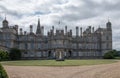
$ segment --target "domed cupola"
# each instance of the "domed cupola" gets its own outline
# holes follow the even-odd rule
[[[5,19],[4,21],[3,19],[3,23],[7,23],[9,22]]]
[[[8,21],[6,20],[6,16],[4,21],[3,19],[2,25],[3,23],[3,28],[8,28]]]
[[[107,26],[111,26],[112,25],[110,21],[109,20],[106,24]]]
[[[106,28],[109,30],[111,30],[112,23],[108,20],[108,22],[106,24]]]

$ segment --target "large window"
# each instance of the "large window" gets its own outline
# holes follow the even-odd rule
[[[6,43],[6,47],[10,47],[10,42],[8,40]]]
[[[34,49],[34,41],[31,41],[31,49]]]
[[[42,56],[42,53],[41,52],[37,52],[37,56],[40,57]]]
[[[106,40],[109,40],[109,38],[110,37],[106,36]]]
[[[47,55],[47,54],[44,50],[43,55],[45,58]]]
[[[73,56],[77,56],[77,52],[73,52]]]
[[[25,49],[29,48],[28,47],[27,43],[25,43]]]
[[[38,49],[41,49],[41,45],[42,44],[38,43]]]

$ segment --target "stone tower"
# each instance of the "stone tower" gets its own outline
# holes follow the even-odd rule
[[[106,24],[106,30],[107,28],[106,35],[107,33],[106,37],[107,43],[106,45],[108,50],[112,50],[112,25],[110,21],[108,19],[108,22]]]
[[[2,25],[3,23],[3,28],[9,28],[8,25],[8,21],[6,20],[6,16],[4,21],[3,19]]]

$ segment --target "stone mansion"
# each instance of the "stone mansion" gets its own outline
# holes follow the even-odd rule
[[[84,30],[80,27],[76,26],[76,35],[74,35],[72,34],[72,30],[68,30],[68,28],[66,25],[64,29],[55,29],[53,25],[51,29],[51,30],[47,32],[47,35],[44,34],[44,26],[41,26],[40,21],[40,19],[38,19],[38,21],[37,28],[35,34],[33,31],[33,27],[34,26],[30,25],[30,31],[28,32],[22,30],[24,29],[20,28],[20,30],[18,25],[13,26],[9,26],[9,23],[6,18],[5,18],[2,23],[2,25],[0,29],[0,48],[5,50],[9,51],[10,48],[18,48],[21,50],[23,59],[64,59],[62,58],[69,59],[73,59],[92,58],[102,58],[105,52],[112,50],[112,25],[110,21],[107,22],[105,27],[104,28],[100,28],[100,27],[95,30],[94,31],[94,27],[89,26]],[[18,31],[19,29],[19,33]]]

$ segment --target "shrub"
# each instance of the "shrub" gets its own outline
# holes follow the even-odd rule
[[[9,59],[9,55],[7,51],[1,50],[0,51],[0,61],[8,60]]]
[[[9,56],[11,60],[20,60],[21,58],[21,51],[19,49],[15,48],[11,48],[10,51]]]
[[[105,59],[114,59],[114,55],[112,53],[108,52],[109,53],[105,53],[104,58]]]
[[[6,72],[0,63],[0,78],[8,78],[8,76]]]
[[[118,57],[119,56],[119,52],[115,51],[117,50],[112,50],[114,51],[110,51],[113,53],[115,57]]]
[[[111,50],[113,51],[110,51],[104,54],[104,59],[114,59],[117,55],[118,57],[118,52],[115,50]]]

